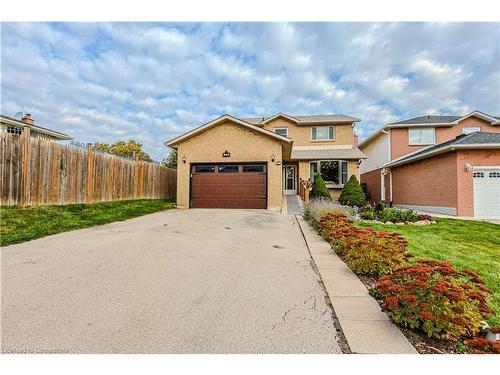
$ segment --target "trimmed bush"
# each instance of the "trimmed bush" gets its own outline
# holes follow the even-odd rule
[[[419,220],[420,216],[419,214],[412,210],[403,210],[395,208],[384,208],[382,214],[379,218],[380,221],[385,222],[389,221],[396,222],[414,222]]]
[[[368,220],[375,220],[376,218],[375,212],[374,211],[369,209],[370,210],[365,210],[360,212],[360,215],[361,219]]]
[[[366,202],[366,198],[364,193],[355,175],[352,175],[348,181],[344,186],[342,190],[341,194],[339,198],[339,202],[344,205],[363,207]]]
[[[331,201],[331,196],[329,191],[325,184],[324,180],[323,179],[319,173],[317,173],[316,175],[315,173],[313,185],[311,193],[311,197],[316,198],[330,199]]]
[[[492,293],[477,274],[469,270],[458,271],[449,263],[426,259],[417,260],[415,264],[398,268],[392,274],[382,277],[376,287],[383,299],[383,310],[396,322],[406,327],[423,330],[428,336],[456,341],[463,336],[473,336],[477,334],[483,321],[493,312],[486,302],[486,294]]]
[[[385,204],[381,201],[380,201],[375,204],[374,210],[373,210],[376,217],[381,217],[383,213],[385,206]]]

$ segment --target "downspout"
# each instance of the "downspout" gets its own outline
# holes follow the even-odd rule
[[[390,201],[389,203],[389,207],[392,207],[393,203],[393,183],[392,174],[391,170],[388,171],[389,175],[390,183],[389,182],[390,187],[389,194]]]
[[[388,168],[383,168],[383,172],[384,178],[388,173],[389,175],[389,207],[392,207],[393,201],[393,188],[392,173],[390,169]],[[384,185],[385,183],[385,177],[384,179]],[[383,197],[384,199],[385,201],[385,197]],[[385,192],[385,187],[384,190]]]
[[[393,188],[392,177],[392,173],[390,169],[384,168],[385,173],[384,175],[388,173],[389,175],[389,207],[392,207],[393,197]],[[391,135],[390,131],[383,129],[382,128],[381,132],[388,135],[389,137],[388,148],[389,158],[389,162],[392,161],[391,150],[392,152],[391,141]],[[384,182],[385,184],[385,180],[384,178]],[[385,188],[384,191],[385,193]]]

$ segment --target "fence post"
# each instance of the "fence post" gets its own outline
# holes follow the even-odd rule
[[[139,184],[139,155],[134,155],[135,161],[135,172],[134,191],[134,198],[136,198],[136,200],[138,196]]]
[[[23,142],[22,154],[21,175],[21,189],[20,206],[24,207],[28,201],[28,194],[30,170],[30,126],[24,126],[22,130],[22,135],[21,135]]]
[[[92,143],[87,143],[87,170],[86,193],[86,203],[90,203],[92,202],[93,194],[93,188],[94,160],[94,152]]]

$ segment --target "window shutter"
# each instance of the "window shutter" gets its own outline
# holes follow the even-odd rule
[[[316,140],[317,138],[317,131],[316,127],[313,127],[312,130],[312,140]]]

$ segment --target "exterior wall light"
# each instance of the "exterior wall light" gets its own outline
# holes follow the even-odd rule
[[[272,162],[276,161],[275,160],[275,154],[273,153],[271,157]]]
[[[182,161],[185,165],[186,161],[186,158],[184,154],[182,157]]]
[[[465,170],[468,172],[472,170],[472,165],[470,163],[466,163],[465,166]]]

